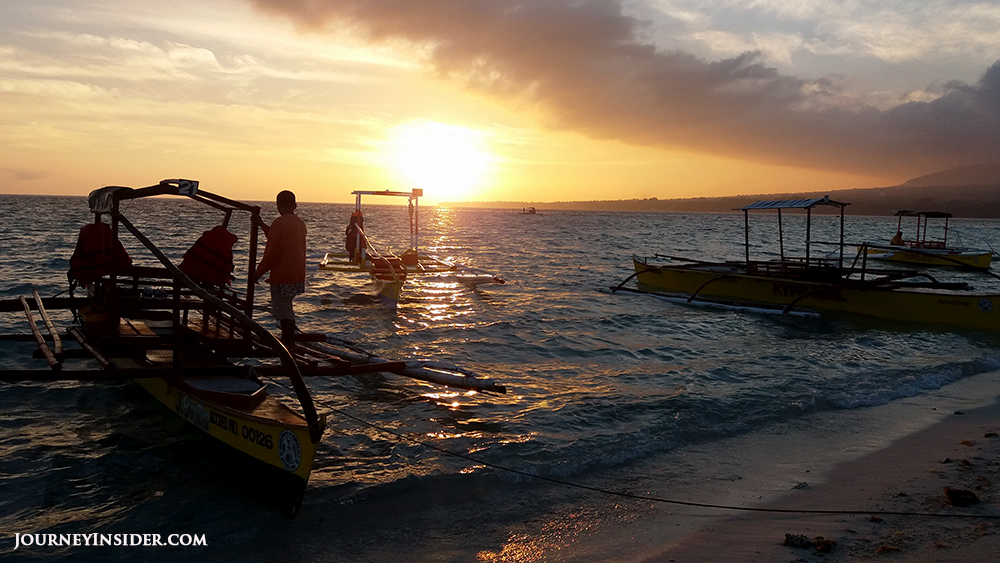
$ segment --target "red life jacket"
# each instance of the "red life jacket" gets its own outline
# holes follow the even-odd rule
[[[76,280],[85,287],[102,276],[110,274],[113,266],[116,272],[121,273],[132,264],[132,260],[119,240],[114,237],[110,225],[102,222],[88,224],[81,228],[76,246],[70,260],[70,268],[67,274],[70,280]]]
[[[348,252],[351,261],[356,261],[360,259],[356,254],[358,250],[359,233],[363,232],[363,217],[361,209],[353,211],[350,217],[349,224],[345,232],[345,247]],[[366,246],[362,241],[361,250]]]
[[[238,239],[236,235],[229,232],[224,226],[220,225],[204,232],[189,250],[185,254],[178,268],[196,282],[221,286],[231,284],[231,275],[234,269],[233,246]]]

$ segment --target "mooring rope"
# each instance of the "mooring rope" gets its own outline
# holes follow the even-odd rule
[[[795,514],[851,515],[862,514],[929,517],[960,518],[1000,519],[1000,514],[963,514],[899,511],[873,510],[786,509],[727,505],[678,500],[613,490],[573,482],[516,469],[475,458],[469,455],[452,451],[425,441],[370,422],[346,412],[321,399],[314,399],[314,402],[343,417],[383,433],[391,435],[401,440],[425,447],[445,455],[497,470],[568,487],[629,499],[692,507],[752,512]],[[287,386],[270,378],[266,378],[271,382],[290,391]]]

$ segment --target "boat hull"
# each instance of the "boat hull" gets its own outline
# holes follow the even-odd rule
[[[922,323],[943,323],[979,329],[1000,329],[1000,295],[906,289],[855,284],[848,285],[760,275],[747,275],[739,266],[713,265],[653,265],[634,258],[638,288],[643,291],[689,296],[726,303],[786,307],[794,303],[796,308],[864,315],[895,321]]]
[[[346,253],[326,253],[317,266],[318,270],[349,272],[372,272],[371,262],[359,263],[351,260]],[[417,263],[403,263],[407,275],[429,274],[449,272],[454,272],[458,270],[458,266],[444,261],[432,256],[421,254]]]
[[[283,496],[286,511],[297,512],[312,468],[317,446],[312,440],[305,419],[272,397],[267,397],[260,403],[245,410],[233,408],[207,400],[159,378],[136,379],[144,389],[165,406],[210,436],[276,470],[283,482],[275,484]]]
[[[903,248],[898,249],[882,248],[868,249],[867,254],[869,258],[892,262],[914,264],[926,266],[940,266],[963,267],[982,269],[988,269],[992,261],[992,252],[975,250],[922,249],[918,252],[910,251]]]
[[[373,275],[372,280],[376,294],[380,302],[386,307],[395,309],[401,296],[405,281],[401,280],[383,280]]]

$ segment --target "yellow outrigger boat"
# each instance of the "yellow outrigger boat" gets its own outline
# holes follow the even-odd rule
[[[70,297],[43,298],[34,290],[31,297],[0,301],[0,312],[24,312],[32,334],[3,336],[0,340],[29,340],[38,343],[37,358],[47,366],[0,370],[0,381],[44,381],[67,380],[104,381],[135,380],[166,407],[212,437],[259,462],[287,517],[297,514],[326,425],[326,415],[317,412],[304,377],[385,372],[464,389],[506,392],[501,384],[431,362],[401,362],[384,360],[348,341],[321,334],[298,335],[291,349],[254,320],[254,287],[248,282],[243,292],[229,285],[234,267],[232,247],[238,238],[227,230],[233,212],[250,214],[248,261],[243,280],[256,264],[261,209],[200,190],[196,180],[166,180],[145,188],[108,187],[93,191],[89,199],[94,222],[83,227],[70,263]],[[202,234],[177,266],[124,215],[121,202],[161,195],[184,196],[223,213],[222,224]],[[136,265],[120,240],[119,231],[126,230],[154,257],[158,265]],[[297,405],[292,406],[270,394],[264,380],[285,379]],[[56,328],[47,311],[59,308],[73,310],[78,321],[62,332]],[[87,298],[74,298],[73,291],[78,285],[86,288]],[[47,335],[36,326],[36,312],[44,322]]]
[[[966,283],[943,283],[924,272],[908,270],[877,270],[866,267],[866,253],[860,252],[849,267],[844,261],[844,208],[849,204],[833,201],[826,197],[806,200],[760,201],[742,208],[745,218],[745,261],[707,262],[669,256],[633,257],[634,273],[611,290],[630,291],[624,285],[634,277],[637,282],[636,292],[663,295],[681,302],[750,309],[785,314],[830,312],[864,315],[910,323],[943,323],[977,329],[1000,329],[1000,293],[968,293]],[[759,261],[750,259],[749,210],[776,209],[779,215],[780,258],[773,260]],[[840,243],[832,243],[840,248],[839,256],[814,256],[810,250],[811,210],[817,206],[834,206],[840,209]],[[805,257],[786,256],[781,231],[781,213],[783,209],[804,209],[807,213]]]
[[[989,250],[948,246],[949,220],[953,215],[945,212],[916,212],[905,210],[896,213],[898,218],[897,227],[897,234],[888,245],[869,245],[866,251],[869,258],[900,263],[915,264],[923,266],[940,266],[979,269],[987,269],[991,266],[993,251]],[[940,241],[929,238],[927,231],[931,219],[944,219],[943,237]],[[903,217],[916,217],[916,239],[903,239]]]
[[[419,246],[419,199],[423,194],[422,188],[409,191],[354,191],[356,205],[345,234],[345,252],[327,252],[317,265],[319,270],[346,272],[361,272],[369,275],[380,300],[391,309],[396,307],[408,277],[416,275],[433,275],[443,277],[469,285],[490,284],[505,284],[503,277],[450,262],[421,252]],[[410,233],[409,248],[399,255],[389,252],[380,252],[369,240],[364,229],[364,216],[360,205],[364,195],[373,196],[404,197],[408,199],[409,229]]]

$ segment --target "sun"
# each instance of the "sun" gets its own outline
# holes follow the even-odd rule
[[[488,182],[495,159],[489,150],[486,133],[477,130],[434,122],[421,121],[402,124],[390,130],[386,149],[391,167],[407,188],[422,188],[429,199],[436,201],[464,201],[470,198]]]

